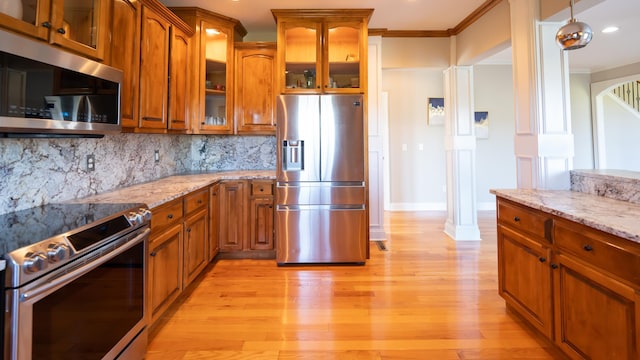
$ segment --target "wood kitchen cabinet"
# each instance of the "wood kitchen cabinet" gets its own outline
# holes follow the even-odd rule
[[[207,10],[189,7],[172,7],[171,10],[188,24],[194,30],[193,45],[190,55],[191,63],[192,94],[191,115],[193,119],[191,128],[194,133],[213,134],[232,134],[234,130],[233,122],[234,66],[234,41],[241,41],[246,34],[246,30],[239,21]]]
[[[80,1],[58,0],[23,0],[21,15],[17,13],[11,14],[0,13],[0,26],[27,35],[44,40],[79,54],[98,60],[103,60],[105,56],[105,51],[109,43],[108,33],[109,27],[109,13],[111,0],[92,0]]]
[[[276,72],[276,44],[271,42],[252,42],[250,43],[235,43],[235,71],[234,94],[234,120],[237,134],[275,134]]]
[[[250,223],[249,250],[270,250],[274,249],[274,217],[275,219],[273,188],[274,182],[270,180],[251,180],[250,211],[249,219]]]
[[[182,198],[173,201],[156,208],[152,208],[151,231],[149,244],[148,269],[148,292],[147,297],[150,323],[155,322],[159,317],[173,302],[181,294],[183,287],[183,226],[182,222],[183,210]]]
[[[138,105],[139,93],[138,89],[140,58],[140,37],[131,34],[140,34],[141,10],[140,2],[135,0],[113,0],[111,11],[111,45],[109,49],[109,59],[108,64],[123,71],[123,77],[120,90],[121,112],[121,126],[127,128],[134,128],[138,126]]]
[[[640,251],[628,242],[572,222],[557,219],[554,226],[554,238],[560,253],[554,258],[554,282],[556,341],[560,348],[572,358],[581,359],[640,359]]]
[[[239,251],[243,251],[245,242],[247,223],[247,195],[246,193],[248,184],[246,180],[232,180],[228,181],[222,181],[219,185],[219,190],[218,194],[219,202],[219,217],[218,226],[220,246],[220,252]]]
[[[190,64],[188,60],[192,31],[189,27],[166,8],[155,1],[149,0],[143,0],[141,26],[139,101],[139,124],[133,131],[144,132],[186,132],[189,125],[190,103],[189,68]]]
[[[212,261],[218,253],[220,248],[219,234],[220,204],[219,195],[220,187],[219,183],[214,183],[210,188],[210,199],[209,203],[210,215],[209,238],[209,261]]]
[[[270,180],[226,180],[219,183],[217,192],[218,204],[217,234],[220,246],[220,255],[226,257],[275,258],[274,241],[274,207],[273,190],[274,182]]]
[[[507,305],[543,334],[571,359],[636,359],[640,358],[640,256],[640,245],[574,222],[503,199],[498,197],[498,255],[499,291]]]
[[[374,9],[305,10],[279,10],[271,10],[277,22],[278,64],[278,80],[280,93],[365,93],[367,88],[367,44],[368,34],[367,25]]]
[[[184,271],[183,269],[184,280],[183,287],[188,286],[200,273],[205,268],[209,261],[208,239],[209,235],[209,189],[205,188],[185,196],[184,201],[185,216],[184,229]]]

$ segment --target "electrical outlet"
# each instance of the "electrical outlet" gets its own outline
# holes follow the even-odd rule
[[[92,154],[86,156],[86,170],[89,172],[95,171],[95,156]]]
[[[160,159],[159,150],[154,150],[154,161],[155,163],[159,163]]]

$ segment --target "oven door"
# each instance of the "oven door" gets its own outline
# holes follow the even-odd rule
[[[11,359],[86,359],[143,358],[146,350],[146,322],[145,299],[146,266],[145,256],[149,231],[147,228],[131,240],[122,239],[100,248],[40,283],[27,285],[20,289],[12,290],[9,298],[11,310]],[[131,347],[142,353],[133,355],[128,352]]]

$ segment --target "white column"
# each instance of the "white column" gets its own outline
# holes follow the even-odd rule
[[[477,222],[475,165],[476,157],[476,140],[474,128],[473,83],[473,68],[469,66],[453,66],[444,71],[445,101],[445,139],[446,161],[447,205],[448,216],[445,225],[445,233],[455,240],[480,240],[480,234]]]
[[[573,136],[571,132],[568,58],[555,42],[555,35],[562,23],[540,22],[540,0],[509,0],[511,19],[511,39],[513,55],[513,68],[516,133],[514,138],[518,188],[551,189],[569,189],[570,185],[569,171],[573,165]]]

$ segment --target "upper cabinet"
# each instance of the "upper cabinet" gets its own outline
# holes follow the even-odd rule
[[[170,9],[195,30],[190,58],[191,62],[193,83],[192,88],[191,114],[193,118],[191,129],[193,133],[212,134],[232,134],[234,130],[233,96],[234,92],[234,41],[241,41],[246,34],[246,30],[237,20],[199,8],[181,7]]]
[[[3,0],[0,10],[0,26],[34,37],[38,38],[63,47],[74,52],[99,60],[103,60],[108,43],[109,18],[108,14],[111,0]]]
[[[367,40],[368,36],[367,25],[373,9],[342,9],[340,10],[271,10],[277,22],[278,64],[278,80],[281,93],[364,93],[366,88],[367,62]]]
[[[191,112],[190,93],[191,85],[189,56],[192,42],[193,31],[188,25],[156,0],[119,0],[114,2],[111,34],[114,44],[111,53],[111,65],[123,70],[121,111],[123,129],[130,132],[163,133],[171,132],[186,133],[190,131],[190,116]],[[132,29],[140,30],[132,33]]]
[[[272,42],[246,42],[235,44],[235,70],[234,93],[234,111],[236,134],[275,134],[276,68],[276,44]]]

